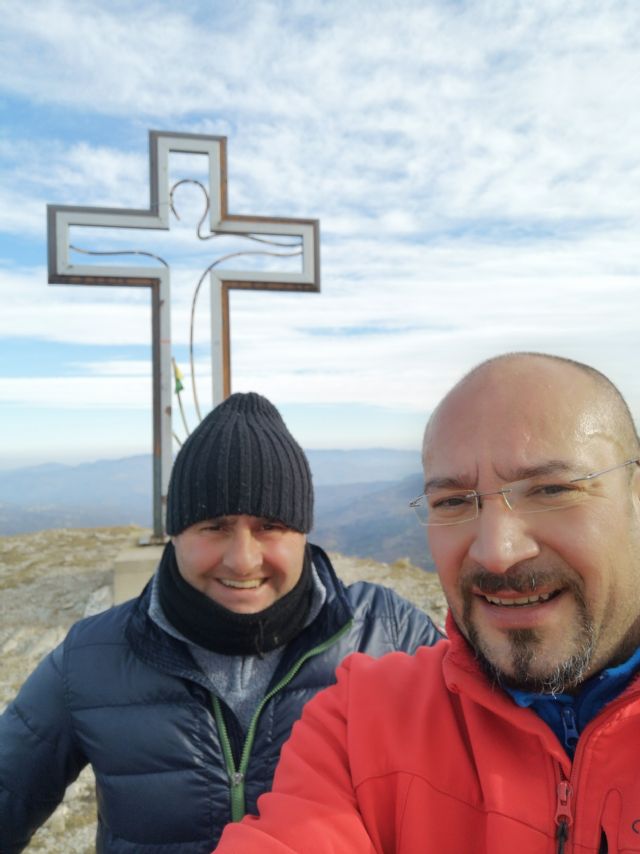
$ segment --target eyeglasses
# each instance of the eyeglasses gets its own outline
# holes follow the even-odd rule
[[[483,498],[494,495],[500,495],[509,509],[520,514],[537,513],[564,509],[584,501],[588,496],[587,492],[578,485],[585,481],[590,481],[610,472],[635,464],[640,464],[640,458],[634,458],[607,469],[571,479],[534,477],[514,482],[498,490],[489,492],[465,491],[443,488],[437,488],[426,493],[411,501],[409,505],[416,513],[421,524],[428,527],[454,525],[465,523],[478,518]]]

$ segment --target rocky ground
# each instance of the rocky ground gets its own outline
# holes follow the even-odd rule
[[[135,526],[93,529],[62,529],[0,538],[0,711],[4,708],[39,660],[62,639],[71,624],[82,617],[109,608],[112,603],[112,566],[114,557],[123,549],[135,546],[144,532]],[[94,851],[95,809],[92,772],[86,768],[68,791],[64,802],[35,835],[26,851],[41,854],[89,854]],[[332,554],[337,573],[348,583],[360,579],[374,581],[389,586],[427,611],[440,626],[444,623],[445,605],[437,578],[413,566],[404,558],[390,565]]]

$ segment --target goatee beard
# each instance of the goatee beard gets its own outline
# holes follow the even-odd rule
[[[538,571],[521,567],[518,571],[497,575],[480,568],[464,580],[462,588],[464,631],[482,668],[492,683],[504,688],[515,688],[539,693],[560,694],[572,690],[582,682],[592,660],[595,644],[595,629],[587,608],[583,592],[575,580],[552,571]],[[473,622],[471,614],[474,597],[471,589],[492,595],[507,591],[522,593],[531,593],[544,586],[556,586],[574,597],[578,611],[574,642],[575,652],[542,673],[537,667],[538,653],[544,642],[543,636],[535,629],[515,629],[505,632],[505,642],[509,644],[510,673],[506,673],[490,658],[490,654]]]
[[[578,651],[546,672],[538,673],[534,670],[537,648],[541,642],[537,632],[531,629],[513,630],[507,633],[510,650],[513,673],[507,674],[485,656],[482,643],[474,626],[467,626],[469,641],[483,670],[493,684],[503,688],[512,688],[539,693],[556,695],[572,691],[582,682],[591,662],[593,651],[593,632],[590,622],[582,625],[581,638],[583,642]]]

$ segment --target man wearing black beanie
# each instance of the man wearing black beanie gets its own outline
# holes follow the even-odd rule
[[[306,701],[335,681],[334,670],[351,651],[376,655],[433,644],[441,637],[425,614],[387,588],[363,582],[345,587],[336,576],[326,553],[306,540],[313,521],[313,490],[308,461],[273,404],[256,393],[232,395],[209,414],[185,442],[175,460],[168,493],[166,529],[170,537],[157,571],[139,598],[76,624],[62,644],[42,662],[0,720],[0,851],[19,852],[63,797],[65,788],[88,762],[95,769],[98,806],[97,854],[209,854],[226,823],[256,812],[257,796],[269,789],[281,748]]]

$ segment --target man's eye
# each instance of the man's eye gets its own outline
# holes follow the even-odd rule
[[[208,522],[201,527],[201,531],[217,532],[222,531],[225,526],[223,522]]]
[[[262,526],[263,530],[268,531],[283,531],[287,530],[285,526],[281,523],[276,521],[265,521]]]
[[[555,483],[553,484],[545,484],[536,486],[532,491],[532,494],[536,494],[542,497],[552,497],[573,492],[574,488],[571,484]]]
[[[532,510],[539,508],[568,506],[582,499],[585,495],[584,491],[570,483],[557,483],[539,484],[532,487],[523,495],[522,500],[525,504],[530,504]]]
[[[454,509],[468,505],[474,502],[474,496],[466,494],[458,494],[441,497],[432,497],[429,502],[432,509],[443,509],[441,510]]]

